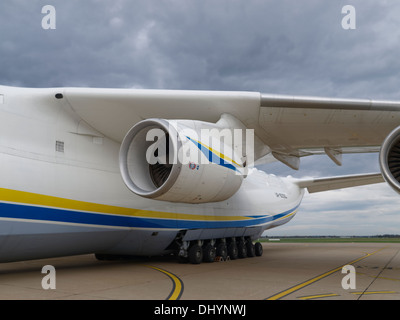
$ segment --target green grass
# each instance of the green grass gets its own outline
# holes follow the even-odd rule
[[[348,237],[344,238],[338,237],[327,238],[323,237],[309,238],[299,238],[280,238],[280,240],[271,241],[267,238],[260,239],[259,241],[263,242],[276,243],[400,243],[400,238],[382,237]]]

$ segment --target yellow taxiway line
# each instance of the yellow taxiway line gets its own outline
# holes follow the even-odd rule
[[[364,256],[353,261],[347,263],[341,266],[327,272],[311,279],[301,283],[286,290],[265,299],[266,300],[278,300],[290,294],[303,288],[324,278],[340,270],[346,265],[350,265],[362,260],[382,250],[383,250],[383,248],[370,253],[368,253]]]
[[[160,268],[152,266],[148,266],[148,267],[158,271],[168,276],[171,280],[173,284],[173,287],[169,295],[166,299],[167,300],[179,300],[183,293],[184,286],[182,280],[178,277],[172,273]]]
[[[308,300],[322,298],[328,297],[339,296],[339,295],[334,293],[330,293],[328,294],[324,294],[314,295],[298,297],[299,299],[304,300]]]

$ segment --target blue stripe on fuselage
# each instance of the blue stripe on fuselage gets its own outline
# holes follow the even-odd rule
[[[60,223],[67,223],[116,227],[139,228],[191,229],[216,228],[245,227],[250,227],[256,225],[264,224],[282,218],[295,212],[298,206],[292,209],[276,215],[253,216],[248,220],[226,221],[227,220],[213,221],[206,221],[175,219],[169,219],[151,218],[128,216],[75,211],[62,209],[33,206],[9,203],[0,203],[0,218],[25,219],[39,221],[46,221]]]

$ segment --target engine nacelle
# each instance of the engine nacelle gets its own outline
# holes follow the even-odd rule
[[[122,142],[119,157],[120,169],[124,182],[131,191],[137,195],[148,198],[173,202],[196,203],[223,201],[235,194],[240,187],[243,179],[243,173],[244,167],[232,144],[221,141],[221,131],[225,130],[214,124],[205,122],[186,120],[147,119],[140,122],[131,128]],[[227,133],[231,134],[231,130],[226,129]]]
[[[387,183],[396,191],[400,193],[400,126],[395,129],[387,136],[382,145],[380,152],[379,159],[382,175]]]

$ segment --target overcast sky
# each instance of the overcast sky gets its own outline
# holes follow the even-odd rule
[[[284,94],[400,100],[400,1],[346,0],[309,0],[295,1],[273,0],[142,0],[89,0],[48,1],[34,0],[2,0],[0,4],[0,84],[33,87],[75,86],[138,88],[231,90],[245,90]],[[382,184],[373,186],[307,195],[298,214],[289,224],[268,233],[285,235],[332,234],[338,235],[400,233],[400,197],[386,185]],[[279,163],[261,167],[266,171],[282,175],[309,176],[324,176],[364,172],[377,172],[379,168],[377,155],[346,155],[342,167],[336,167],[326,155],[302,159],[301,170],[296,173]],[[53,5],[56,10],[56,30],[42,28],[42,19],[47,17],[41,12],[44,5]],[[353,5],[356,13],[356,29],[345,30],[342,26],[344,5]]]

